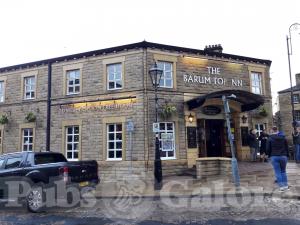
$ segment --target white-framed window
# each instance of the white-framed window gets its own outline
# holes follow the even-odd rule
[[[3,81],[0,81],[0,102],[4,102],[5,96],[5,81],[1,80]]]
[[[77,161],[79,158],[79,153],[80,135],[80,129],[78,125],[75,125],[71,126],[66,126],[65,129],[66,139],[65,143],[66,153],[66,158],[70,161]]]
[[[255,129],[257,130],[257,134],[259,137],[265,128],[265,125],[263,124],[255,124]]]
[[[122,160],[123,138],[123,136],[122,129],[123,131],[122,124],[123,123],[115,123],[113,124],[107,124],[107,160]]]
[[[252,93],[256,94],[260,94],[264,93],[262,91],[262,74],[258,72],[251,72],[251,89]]]
[[[293,94],[293,103],[299,103],[300,102],[299,95],[300,94]]]
[[[300,110],[295,110],[294,113],[295,119],[296,121],[300,121]]]
[[[160,153],[161,159],[175,159],[175,132],[174,123],[172,122],[160,122],[159,125],[159,135],[160,149]]]
[[[33,128],[25,128],[23,129],[22,130],[22,151],[33,151],[33,143],[34,135]]]
[[[122,77],[122,63],[115,63],[113,64],[108,64],[107,67],[107,89],[110,90],[122,89],[123,87],[122,82],[123,84]]]
[[[66,71],[66,75],[67,91],[67,95],[79,94],[80,92],[80,69],[75,69],[77,70],[70,70]]]
[[[173,88],[173,64],[172,62],[158,61],[158,67],[162,69],[163,71],[163,73],[160,82],[159,87],[169,88]]]
[[[26,76],[28,77],[24,77],[24,99],[34,99],[35,97],[36,78],[35,76]]]

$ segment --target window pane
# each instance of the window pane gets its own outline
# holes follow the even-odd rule
[[[165,79],[165,86],[168,87],[172,87],[172,80],[167,79],[166,81]]]
[[[72,150],[73,145],[71,144],[67,144],[67,150]]]
[[[116,142],[116,149],[122,149],[122,142]]]
[[[74,152],[74,159],[78,159],[78,152],[76,152],[78,151]]]
[[[122,151],[116,151],[116,158],[122,158]]]
[[[74,142],[79,142],[79,135],[74,135]]]
[[[67,142],[72,142],[72,136],[68,135],[67,138]]]
[[[73,132],[73,127],[68,127],[67,129],[67,133],[70,134],[74,133]]]
[[[108,158],[114,158],[114,151],[109,151]]]
[[[68,159],[72,159],[72,152],[67,152],[67,157]]]
[[[108,145],[109,150],[110,149],[114,149],[114,142],[109,142]]]
[[[108,75],[108,79],[109,81],[113,81],[114,79],[114,74],[113,73],[109,73]]]
[[[122,124],[117,124],[116,127],[116,131],[122,131]]]
[[[75,126],[74,128],[74,132],[75,134],[79,134],[79,126]]]
[[[122,88],[122,81],[116,81],[116,88]]]
[[[114,89],[115,88],[114,85],[116,83],[112,82],[109,82],[109,89]]]
[[[117,133],[116,136],[117,141],[118,140],[122,140],[122,133]]]
[[[113,132],[114,130],[114,126],[115,125],[112,124],[108,125],[109,129],[109,132]]]
[[[109,136],[109,140],[114,140],[114,133],[110,133]]]

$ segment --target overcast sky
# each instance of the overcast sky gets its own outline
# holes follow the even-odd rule
[[[278,91],[289,87],[289,75],[288,71],[286,37],[290,25],[296,22],[300,23],[300,0],[294,0],[192,0],[84,0],[0,0],[0,22],[1,26],[0,43],[0,67],[23,63],[87,51],[127,44],[145,40],[164,44],[201,49],[210,44],[222,44],[225,53],[272,60],[271,72],[273,96]],[[292,33],[293,54],[291,57],[292,75],[300,71],[300,27]]]

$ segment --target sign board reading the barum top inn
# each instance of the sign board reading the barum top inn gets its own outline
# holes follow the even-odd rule
[[[194,83],[206,85],[212,85],[227,86],[231,86],[242,87],[243,85],[243,80],[234,78],[228,78],[220,77],[221,73],[221,68],[217,67],[211,67],[209,66],[205,68],[207,68],[208,74],[206,75],[196,75],[184,74],[184,82],[187,83]]]

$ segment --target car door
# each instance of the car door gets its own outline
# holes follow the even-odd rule
[[[2,187],[3,191],[3,198],[8,198],[10,193],[14,194],[19,192],[19,188],[20,188],[19,184],[18,184],[14,182],[22,181],[23,172],[23,168],[21,166],[22,158],[22,154],[15,154],[17,155],[12,155],[6,156],[6,160],[4,160],[1,171],[0,176],[1,180],[0,185]]]
[[[0,179],[0,198],[1,200],[4,196],[4,183],[3,185]],[[5,160],[4,156],[3,158],[2,156],[0,159],[0,177],[3,170],[2,168],[4,164]]]

